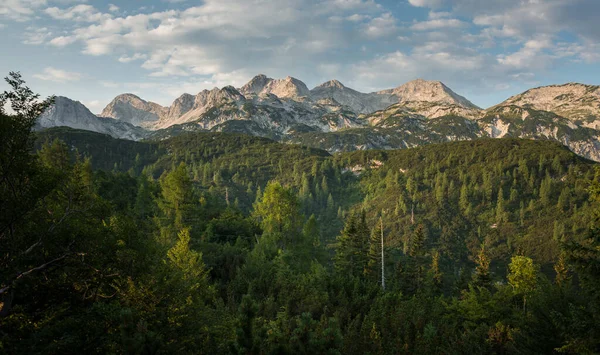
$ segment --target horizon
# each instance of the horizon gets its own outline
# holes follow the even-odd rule
[[[600,32],[591,14],[600,12],[600,3],[591,0],[561,1],[505,1],[501,4],[473,4],[471,0],[414,0],[398,1],[349,0],[221,1],[151,1],[141,7],[125,1],[115,1],[111,4],[95,0],[12,0],[0,5],[0,43],[13,51],[0,59],[0,68],[4,77],[10,71],[20,71],[30,87],[43,95],[65,96],[80,102],[97,114],[116,96],[123,93],[132,93],[145,100],[168,106],[183,93],[195,94],[203,90],[230,85],[239,88],[260,72],[274,79],[291,76],[302,81],[310,88],[331,80],[338,80],[347,87],[365,93],[393,88],[418,78],[443,82],[450,89],[482,108],[487,108],[534,87],[572,83],[599,85],[590,78],[600,77]]]

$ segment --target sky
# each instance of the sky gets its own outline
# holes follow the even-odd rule
[[[363,93],[395,87],[414,79],[438,80],[484,109],[532,87],[570,82],[600,85],[600,0],[263,0],[129,0],[125,1],[65,0],[0,0],[0,74],[3,78],[11,71],[20,71],[30,88],[43,95],[62,95],[82,102],[96,114],[118,94],[128,92],[166,106],[182,94],[231,85],[239,88],[259,72],[273,78],[297,77],[310,88],[333,78]]]

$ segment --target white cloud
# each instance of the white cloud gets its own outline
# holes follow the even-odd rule
[[[100,101],[98,100],[92,100],[90,101],[86,101],[82,103],[90,110],[90,111],[94,113],[98,113],[101,112],[104,107]]]
[[[39,28],[27,27],[24,36],[23,44],[38,45],[45,43],[47,39],[51,37],[52,33],[47,27]]]
[[[52,39],[49,43],[52,45],[59,47],[63,47],[73,43],[77,40],[75,37],[71,36],[60,36]]]
[[[435,8],[439,7],[443,4],[444,0],[409,0],[410,4],[416,7],[426,7]]]
[[[499,63],[501,64],[519,69],[525,69],[529,70],[534,69],[539,69],[547,67],[552,60],[551,56],[545,53],[543,49],[551,48],[553,43],[547,38],[542,39],[534,39],[527,41],[521,49],[509,55],[500,55],[498,58]]]
[[[116,5],[113,4],[109,4],[109,7],[108,8],[110,12],[118,12],[120,8]]]
[[[112,53],[125,53],[118,58],[122,63],[145,58],[142,67],[150,71],[151,76],[217,75],[221,73],[238,71],[242,68],[263,67],[270,63],[281,68],[286,63],[311,60],[337,47],[349,45],[354,38],[362,34],[374,39],[396,32],[395,19],[391,14],[382,12],[380,6],[371,0],[329,0],[302,2],[295,0],[207,0],[202,5],[180,10],[173,10],[120,17],[103,14],[95,24],[75,29],[71,32],[52,39],[50,43],[56,46],[64,46],[78,42],[83,44],[83,53],[91,55],[104,55]],[[47,10],[52,16],[78,22],[79,13],[95,13],[92,7],[81,7],[64,10]],[[353,27],[348,31],[342,24],[329,21],[332,16],[348,18]],[[360,21],[371,19],[366,25]]]
[[[468,26],[468,24],[464,22],[457,19],[433,19],[426,21],[418,22],[411,26],[411,29],[418,31],[425,31],[443,29],[448,29],[463,28]]]
[[[430,19],[434,19],[447,18],[452,16],[452,13],[448,12],[440,12],[430,11],[428,15],[428,16]]]
[[[44,69],[43,73],[35,74],[32,76],[38,79],[46,81],[50,81],[59,83],[63,83],[71,81],[79,81],[83,76],[83,74],[75,72],[70,72],[58,69],[52,67],[48,67]]]
[[[11,20],[17,21],[21,22],[29,19],[35,14],[35,10],[47,4],[47,0],[2,0],[0,3],[0,18],[5,17]]]
[[[122,63],[128,63],[134,61],[147,59],[147,55],[140,53],[135,53],[131,56],[126,56],[126,55],[119,57],[118,61]]]
[[[100,13],[97,9],[90,5],[85,4],[81,4],[67,9],[62,9],[55,7],[51,7],[44,10],[45,13],[55,19],[60,20],[66,20],[78,22],[90,22],[88,23],[98,22],[112,18],[111,14]]]
[[[385,13],[380,16],[372,19],[369,23],[366,24],[364,30],[366,35],[371,38],[375,38],[392,35],[397,32],[396,20],[391,13]]]
[[[353,22],[361,22],[365,20],[371,18],[367,15],[361,14],[354,14],[345,18],[348,19],[346,20]]]
[[[46,20],[56,19],[59,26],[45,25],[55,33],[53,38],[32,36],[30,43],[48,43],[57,47],[72,45],[88,55],[100,56],[107,55],[120,62],[139,66],[147,71],[152,88],[171,94],[181,93],[183,85],[191,92],[200,88],[250,79],[255,73],[267,71],[274,77],[294,75],[309,82],[336,77],[363,90],[396,86],[404,81],[419,77],[444,80],[474,87],[497,88],[504,87],[512,80],[525,80],[524,72],[539,75],[562,59],[592,62],[600,60],[600,32],[597,26],[590,25],[594,7],[591,0],[546,0],[542,1],[512,0],[485,2],[478,0],[409,0],[410,5],[424,7],[419,12],[429,11],[427,18],[419,22],[401,22],[391,13],[373,0],[205,0],[178,5],[176,10],[155,11],[151,6],[140,13],[126,15],[115,7],[104,5],[103,12],[87,4],[64,8],[59,6],[46,9]],[[562,33],[575,34],[580,39],[575,43],[559,45],[558,38]],[[573,8],[589,10],[582,15],[573,15]],[[140,86],[129,85],[125,90],[146,90]],[[161,83],[166,76],[175,84],[167,86]]]

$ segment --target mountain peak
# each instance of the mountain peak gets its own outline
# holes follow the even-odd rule
[[[339,81],[335,79],[324,82],[316,87],[315,88],[315,89],[320,88],[329,88],[346,89],[347,87],[345,86]]]
[[[480,109],[464,97],[457,94],[440,81],[433,81],[421,79],[420,78],[408,82],[396,88],[377,92],[377,94],[386,94],[398,99],[398,102],[409,102],[416,101],[450,105],[456,105],[470,109]]]
[[[112,118],[130,123],[134,125],[147,126],[151,122],[156,121],[160,118],[168,113],[169,109],[155,103],[146,101],[134,94],[130,93],[125,93],[117,96],[104,108],[100,115],[102,117],[107,117]]]
[[[554,112],[566,118],[576,121],[581,120],[584,126],[592,128],[600,127],[600,86],[589,85],[578,83],[567,83],[565,84],[544,86],[530,89],[520,94],[511,97],[497,106],[506,105],[512,105],[524,107],[529,107],[538,110]]]
[[[238,90],[244,95],[254,94],[258,95],[273,94],[281,98],[296,98],[310,95],[309,91],[305,84],[300,80],[290,76],[288,76],[283,79],[272,79],[263,74],[259,74],[254,77],[247,83]]]
[[[240,92],[245,95],[250,94],[259,94],[263,91],[265,86],[270,82],[274,80],[263,74],[259,74],[254,76],[251,80],[240,88]]]
[[[296,98],[300,97],[309,96],[310,93],[308,88],[305,83],[300,80],[290,76],[289,76],[282,80],[274,80],[269,83],[265,89],[269,89],[267,91],[281,98]]]

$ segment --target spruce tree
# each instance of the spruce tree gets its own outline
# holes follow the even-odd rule
[[[486,244],[482,244],[479,252],[475,260],[476,266],[475,273],[473,277],[473,284],[478,287],[487,288],[491,288],[491,284],[490,265],[491,261],[489,257],[486,252],[485,245]]]

